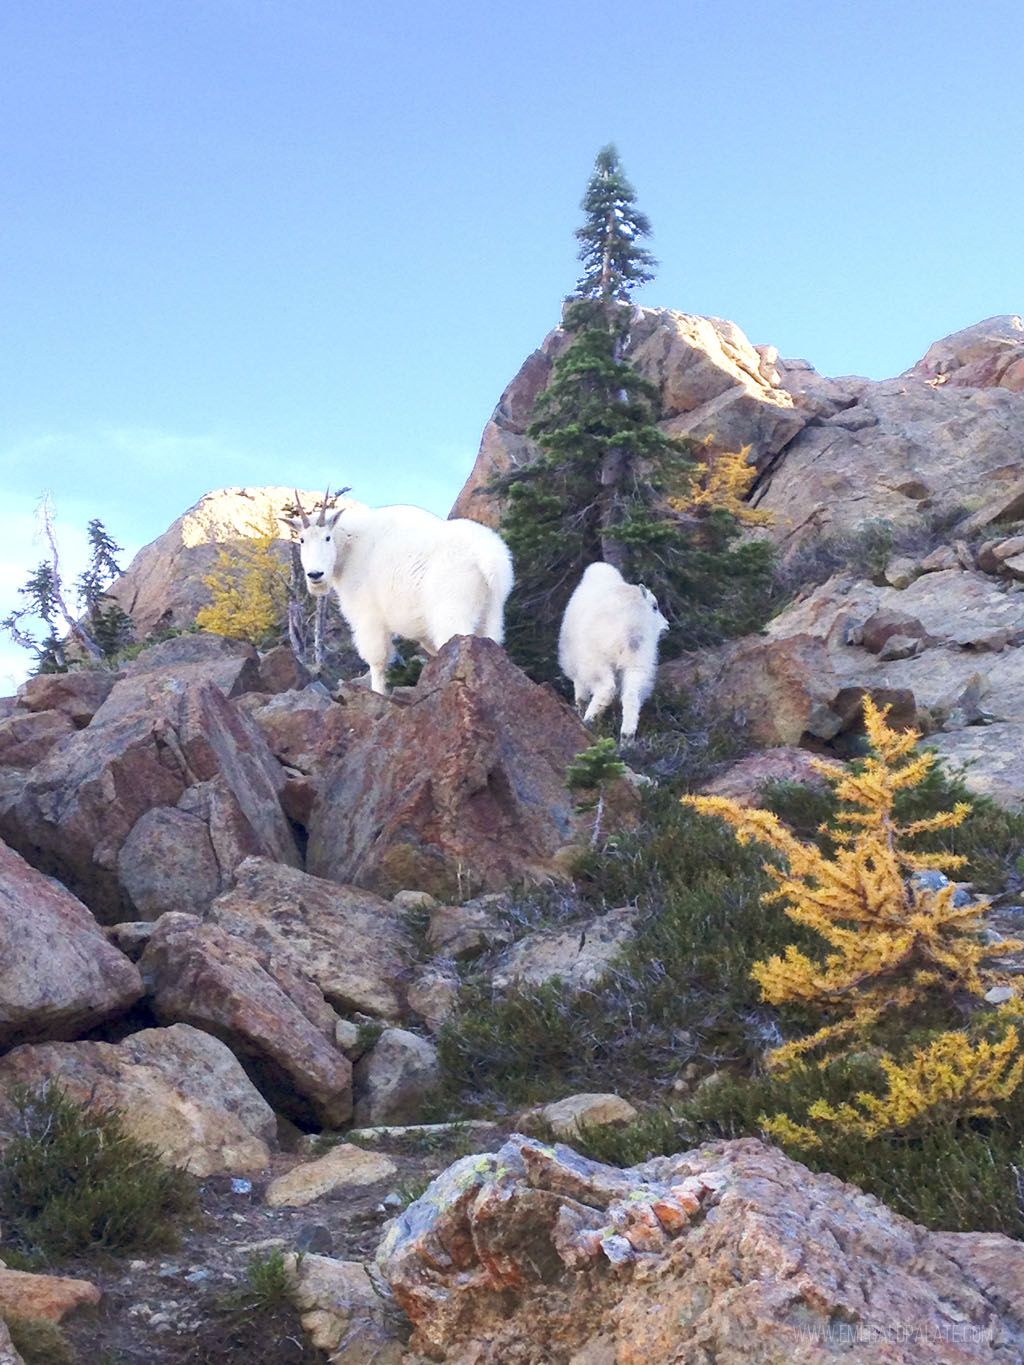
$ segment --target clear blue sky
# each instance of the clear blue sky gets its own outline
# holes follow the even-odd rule
[[[30,539],[34,502],[49,487],[72,554],[91,515],[133,552],[211,488],[241,484],[347,485],[370,504],[410,500],[445,514],[473,462],[481,431],[506,382],[551,327],[578,274],[573,231],[595,152],[613,140],[653,227],[659,272],[638,301],[732,319],[755,341],[810,360],[821,373],[887,377],[909,367],[934,339],[990,315],[1024,309],[1024,189],[1020,95],[1024,10],[1021,0],[746,3],[724,0],[522,0],[513,6],[458,0],[3,0],[0,12],[3,231],[0,255],[0,616],[39,554]]]

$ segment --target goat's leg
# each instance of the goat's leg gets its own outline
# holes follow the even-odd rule
[[[577,713],[582,716],[586,708],[592,694],[592,690],[584,681],[574,681],[574,702]]]
[[[635,737],[640,709],[644,700],[647,681],[647,670],[626,669],[623,671],[621,692],[622,718],[620,740],[629,741]]]
[[[384,629],[353,629],[353,646],[369,668],[371,690],[383,694],[387,692],[386,676],[388,664],[392,653],[392,641],[390,633]]]
[[[604,712],[614,699],[616,692],[616,682],[614,673],[609,670],[598,679],[595,686],[589,704],[583,716],[584,723],[590,723],[594,721]]]

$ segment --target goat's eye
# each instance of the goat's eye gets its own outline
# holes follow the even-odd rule
[[[329,542],[331,541],[331,536],[328,534],[325,538],[326,541]]]
[[[300,540],[299,543],[301,544],[305,544],[304,537],[300,536]]]

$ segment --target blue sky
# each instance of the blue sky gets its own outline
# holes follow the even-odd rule
[[[659,272],[638,301],[732,319],[752,340],[810,360],[821,373],[888,377],[912,365],[934,339],[991,315],[1024,309],[1024,187],[1019,89],[1024,7],[1016,0],[979,0],[975,5],[701,0],[527,0],[506,7],[465,0],[4,0],[0,13],[3,236],[0,240],[0,616],[17,603],[16,587],[40,555],[30,538],[37,497],[51,489],[72,562],[94,515],[131,553],[212,488],[242,484],[344,485],[370,504],[409,500],[445,514],[474,460],[481,431],[504,386],[553,324],[577,276],[573,230],[595,152],[613,140],[653,229]],[[0,690],[16,668],[0,655]]]

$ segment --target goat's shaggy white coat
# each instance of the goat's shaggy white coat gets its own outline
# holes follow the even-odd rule
[[[659,637],[669,627],[653,595],[645,586],[628,584],[614,566],[601,562],[589,565],[567,604],[559,632],[558,655],[560,668],[574,685],[577,709],[585,707],[584,722],[594,721],[620,694],[622,713],[620,739],[629,740],[635,736],[640,708],[653,689]]]
[[[347,508],[313,522],[300,510],[301,518],[281,518],[299,534],[301,561],[310,593],[320,597],[335,589],[341,610],[352,632],[353,646],[370,668],[372,690],[384,693],[393,635],[415,640],[432,656],[454,635],[479,635],[503,642],[505,601],[513,585],[512,559],[505,542],[491,528],[467,519],[444,520],[418,507],[398,505],[373,509]]]

